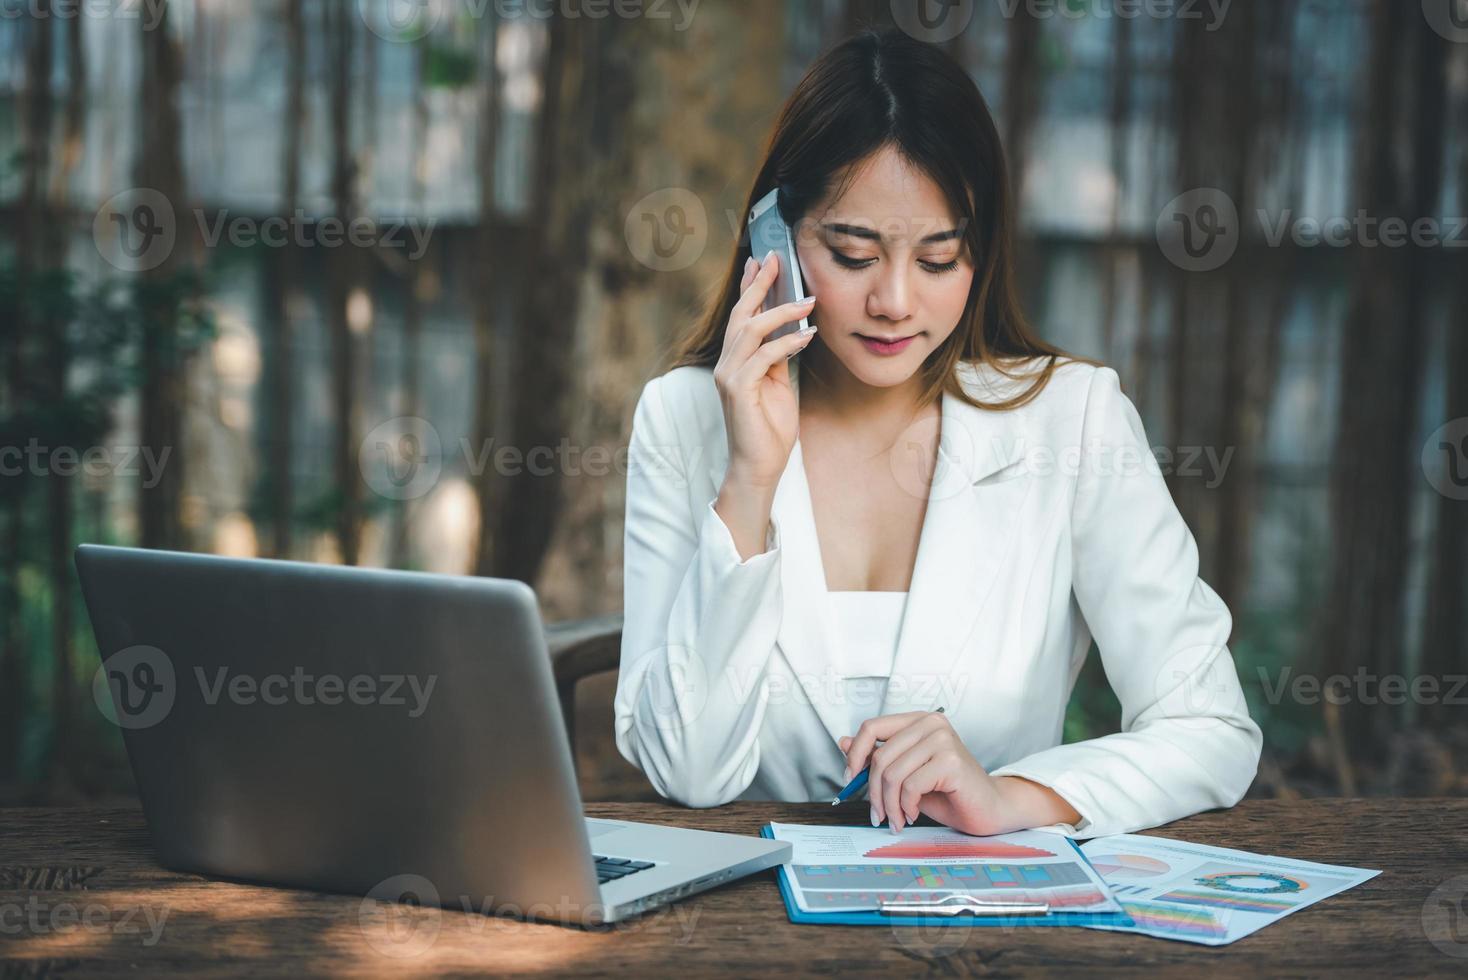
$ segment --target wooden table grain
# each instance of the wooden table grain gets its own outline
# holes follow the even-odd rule
[[[1380,876],[1229,946],[1217,948],[1078,928],[819,927],[789,923],[771,870],[624,923],[589,931],[460,911],[382,905],[347,896],[221,882],[166,870],[155,864],[141,812],[133,808],[0,809],[0,976],[188,975],[563,974],[606,976],[742,977],[771,974],[905,977],[923,975],[954,977],[1059,972],[1099,975],[1182,974],[1214,969],[1269,975],[1468,975],[1468,799],[1368,800],[1246,801],[1233,810],[1205,813],[1149,832],[1188,840],[1310,860],[1383,869]],[[587,804],[589,815],[755,834],[765,822],[839,823],[850,818],[823,804],[736,803],[705,811],[655,804]]]

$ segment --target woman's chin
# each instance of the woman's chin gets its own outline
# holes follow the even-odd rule
[[[859,347],[841,358],[849,372],[860,381],[872,387],[889,387],[901,384],[909,380],[924,362],[925,352],[911,347],[898,355],[890,356],[874,355]]]

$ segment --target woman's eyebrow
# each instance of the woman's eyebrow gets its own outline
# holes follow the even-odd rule
[[[832,222],[823,222],[822,227],[831,231],[853,237],[876,241],[881,241],[881,235],[875,230],[859,226]],[[919,240],[920,245],[936,243],[960,237],[962,233],[957,227],[928,235]]]

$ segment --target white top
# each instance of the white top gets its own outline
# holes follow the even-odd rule
[[[828,593],[835,630],[834,642],[831,647],[831,658],[837,685],[830,695],[835,701],[835,715],[846,720],[843,734],[854,735],[861,722],[879,715],[894,662],[908,593],[884,591],[838,591]]]

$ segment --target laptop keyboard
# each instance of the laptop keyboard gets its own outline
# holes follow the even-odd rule
[[[617,857],[610,857],[599,855],[593,855],[599,884],[621,879],[642,870],[654,867],[654,863]]]

